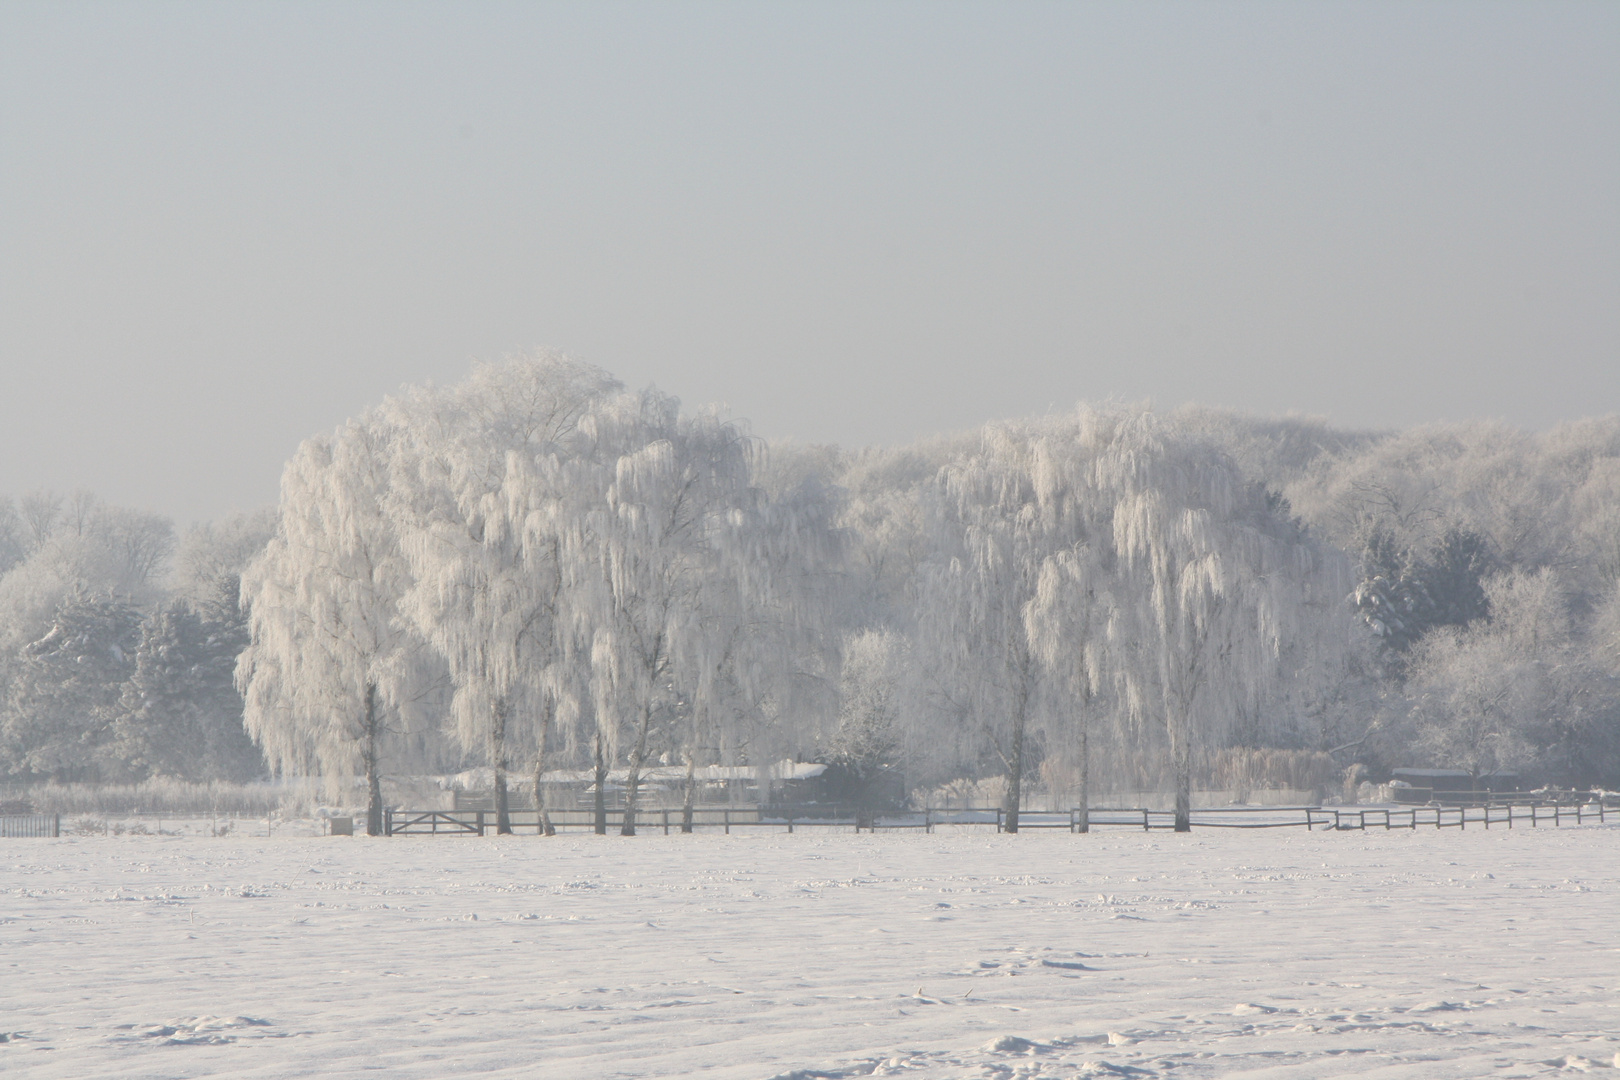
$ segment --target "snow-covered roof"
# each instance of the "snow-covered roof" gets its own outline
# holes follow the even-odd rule
[[[694,769],[695,779],[705,783],[732,782],[757,783],[763,770],[767,779],[775,782],[812,779],[822,775],[829,766],[819,763],[806,763],[785,759],[767,767],[710,765]],[[493,788],[493,771],[487,767],[479,767],[440,779],[440,787],[468,791],[487,791]],[[684,783],[687,773],[686,766],[657,765],[642,770],[642,781],[649,785],[666,785]],[[544,774],[543,781],[550,784],[593,784],[595,779],[594,770],[553,770]],[[628,768],[616,768],[608,771],[608,782],[621,786],[628,782]],[[517,786],[532,778],[532,774],[509,773],[508,786]]]

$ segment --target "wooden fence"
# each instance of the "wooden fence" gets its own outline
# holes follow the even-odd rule
[[[1194,828],[1259,829],[1298,827],[1343,831],[1378,829],[1533,827],[1606,822],[1610,809],[1620,818],[1620,808],[1599,800],[1568,803],[1531,802],[1490,804],[1476,807],[1434,806],[1392,807],[1230,807],[1193,809],[1190,822]],[[879,831],[919,830],[932,833],[938,828],[979,827],[1007,831],[1006,815],[1001,809],[936,809],[881,815],[869,821],[838,814],[800,815],[746,807],[694,807],[692,822],[694,830],[726,832],[763,828],[789,832],[820,828]],[[1065,830],[1078,834],[1084,821],[1090,828],[1126,827],[1150,831],[1173,829],[1174,812],[1144,808],[1096,807],[1083,815],[1082,810],[1024,812],[1020,815],[1019,830]],[[385,834],[393,836],[411,835],[484,836],[496,832],[496,815],[493,811],[395,810],[385,812]],[[60,837],[60,814],[0,815],[0,838]],[[637,817],[638,830],[668,834],[681,831],[684,815],[680,809],[642,810]],[[596,826],[592,810],[561,809],[548,812],[553,826],[561,832],[589,832]],[[508,817],[515,832],[533,834],[540,831],[539,815],[533,810],[513,810]],[[608,810],[605,827],[614,834],[622,829],[623,811]],[[212,832],[221,834],[216,821]]]
[[[0,838],[51,837],[59,837],[61,832],[61,818],[58,814],[0,815]]]
[[[1374,829],[1465,828],[1470,824],[1486,827],[1606,823],[1607,810],[1620,808],[1592,801],[1569,803],[1509,803],[1470,807],[1443,806],[1344,808],[1311,806],[1197,808],[1190,813],[1193,828],[1258,829],[1299,827],[1343,831]],[[983,827],[1007,832],[1007,817],[1001,809],[954,810],[936,809],[880,815],[868,821],[841,814],[793,814],[743,807],[701,807],[693,809],[692,828],[703,831],[766,828],[789,832],[805,829],[828,828],[879,831],[921,830],[930,833],[941,827]],[[1173,811],[1142,808],[1097,807],[1088,811],[1029,811],[1020,813],[1019,830],[1061,829],[1078,834],[1083,828],[1126,827],[1150,831],[1174,829]],[[391,810],[385,814],[386,835],[490,835],[496,831],[496,813],[485,810]],[[637,831],[670,833],[682,831],[684,815],[681,809],[649,809],[637,813]],[[552,825],[559,832],[592,831],[596,826],[594,811],[569,808],[548,811]],[[514,833],[539,833],[539,816],[534,810],[512,810],[508,817]],[[623,810],[606,811],[606,829],[614,834],[622,830]]]
[[[1489,829],[1494,825],[1512,828],[1516,825],[1535,827],[1546,824],[1557,826],[1566,823],[1606,822],[1607,809],[1615,809],[1620,820],[1620,808],[1607,806],[1604,801],[1567,803],[1507,803],[1465,807],[1431,806],[1398,809],[1384,808],[1312,808],[1309,814],[1308,828],[1319,826],[1337,830],[1361,831],[1370,828],[1396,829],[1401,828],[1416,829],[1421,826],[1466,828],[1471,823]]]

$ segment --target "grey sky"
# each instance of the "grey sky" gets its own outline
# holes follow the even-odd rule
[[[109,499],[193,520],[273,501],[281,464],[296,445],[408,381],[457,379],[471,360],[547,344],[698,403],[724,399],[762,435],[851,444],[897,440],[1108,395],[1318,413],[1358,426],[1493,414],[1530,427],[1620,407],[1620,4],[1323,4],[26,4],[0,8],[0,493],[90,487]]]

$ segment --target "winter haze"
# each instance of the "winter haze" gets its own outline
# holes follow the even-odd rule
[[[459,380],[470,360],[549,345],[695,403],[725,401],[762,436],[849,445],[890,443],[1112,396],[1318,414],[1355,429],[1492,415],[1532,429],[1620,403],[1620,11],[1603,4],[1026,5],[115,5],[7,4],[0,23],[0,492],[85,489],[189,523],[269,504],[293,448],[407,382]]]
[[[1620,1070],[1620,859],[1620,6],[1588,3],[46,4],[0,4],[0,918],[0,1071],[9,1079],[596,1077],[1247,1080],[1538,1078]]]

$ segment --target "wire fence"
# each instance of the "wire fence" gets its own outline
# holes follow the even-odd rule
[[[44,814],[0,815],[0,838],[27,837],[128,837],[151,836],[176,837],[266,837],[327,835],[331,830],[330,819],[272,814],[149,811],[113,814]]]
[[[61,832],[61,815],[50,814],[0,815],[0,838],[60,837]]]

